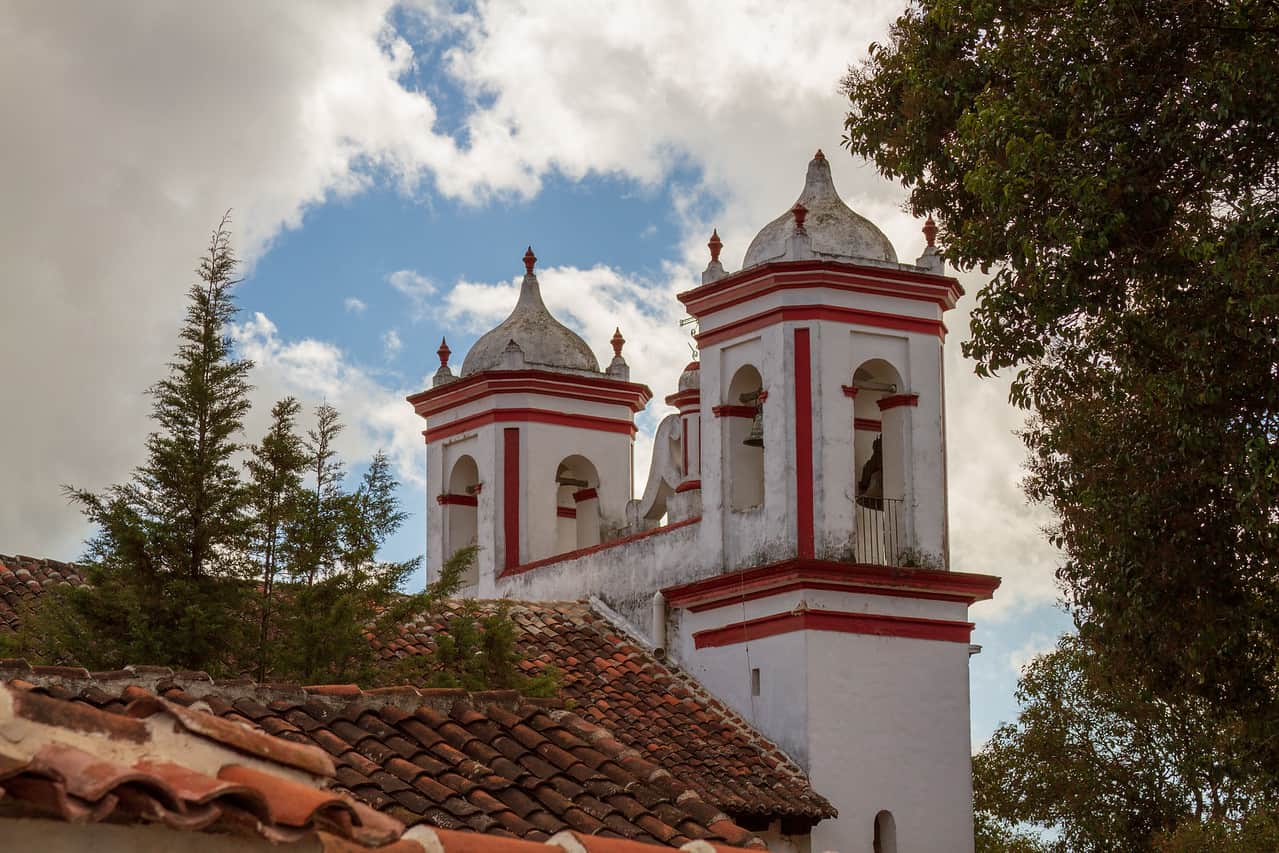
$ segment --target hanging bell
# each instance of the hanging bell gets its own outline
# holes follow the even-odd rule
[[[759,401],[759,391],[746,393],[741,395],[740,399],[743,404],[755,405],[755,412],[750,430],[742,445],[760,448],[764,447],[764,437],[762,411],[762,406]]]

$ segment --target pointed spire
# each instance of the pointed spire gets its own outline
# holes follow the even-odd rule
[[[626,341],[625,340],[620,331],[620,327],[615,327],[615,331],[610,342],[613,348],[615,355],[615,357],[620,358],[622,354],[622,349]]]
[[[928,247],[934,247],[938,228],[930,214],[922,228]]]
[[[525,266],[527,275],[533,275],[533,272],[537,259],[532,249],[530,244],[523,258],[523,261]]]
[[[723,244],[717,232],[717,229],[714,229],[707,245],[710,250],[712,264],[718,262]]]
[[[451,351],[445,338],[442,338],[442,341],[437,353],[440,359],[440,366],[443,368],[447,368]]]
[[[825,155],[819,147],[816,152],[813,159],[816,160],[826,160]]]

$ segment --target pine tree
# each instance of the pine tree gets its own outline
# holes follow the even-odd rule
[[[302,440],[295,434],[295,420],[301,406],[294,398],[289,397],[276,403],[272,410],[272,424],[261,442],[252,448],[252,457],[245,462],[250,478],[246,504],[251,514],[247,542],[247,550],[261,570],[261,614],[257,646],[257,676],[259,681],[265,680],[268,667],[271,621],[276,578],[287,561],[287,543],[283,540],[286,527],[295,518],[306,495],[301,478],[309,463]]]
[[[226,328],[237,311],[231,294],[237,261],[231,248],[227,215],[216,228],[197,270],[199,281],[192,285],[178,350],[169,365],[169,376],[149,388],[157,430],[146,439],[147,460],[126,484],[113,486],[100,494],[68,487],[67,492],[99,529],[88,545],[92,589],[77,589],[49,610],[53,654],[74,659],[87,666],[106,668],[162,660],[178,666],[219,671],[231,666],[245,627],[240,616],[244,587],[227,581],[241,576],[243,567],[238,544],[244,530],[243,489],[233,457],[248,404],[250,361],[235,358]]]
[[[309,430],[303,445],[308,457],[309,475],[314,477],[314,486],[295,521],[289,537],[293,550],[294,564],[292,569],[295,579],[304,580],[308,586],[328,576],[335,570],[340,555],[343,518],[346,512],[344,505],[346,499],[342,490],[344,467],[333,444],[344,428],[337,410],[327,402],[316,407],[316,426]]]

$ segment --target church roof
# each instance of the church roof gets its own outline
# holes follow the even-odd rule
[[[809,823],[834,815],[834,808],[811,788],[801,768],[689,677],[640,648],[585,602],[508,602],[527,674],[534,675],[553,664],[560,672],[556,700],[522,699],[511,691],[479,694],[397,687],[361,690],[353,685],[281,688],[244,681],[214,682],[206,675],[146,667],[99,675],[68,667],[28,667],[21,661],[0,662],[0,680],[111,712],[124,712],[133,700],[152,694],[187,708],[199,702],[220,718],[240,722],[292,742],[321,747],[337,766],[335,788],[408,825],[423,824],[538,840],[567,829],[677,846],[693,838],[740,845],[752,839],[736,820],[786,817]],[[387,666],[405,656],[428,653],[461,603],[456,601],[437,616],[404,625],[400,637],[377,649]],[[0,590],[18,588],[35,593],[10,567],[18,560],[2,558]],[[66,583],[83,583],[74,565],[37,560]],[[0,632],[15,625],[0,618]],[[482,613],[497,603],[479,602]]]
[[[814,255],[821,259],[898,263],[895,251],[886,235],[869,220],[851,210],[840,197],[834,186],[829,163],[820,149],[809,164],[803,189],[796,203],[807,210],[804,226],[810,238]],[[747,249],[742,268],[751,268],[786,255],[788,240],[794,230],[795,219],[793,207],[765,226],[756,236]]]
[[[585,341],[553,316],[543,302],[538,281],[533,271],[536,259],[530,247],[525,256],[526,273],[522,281],[518,301],[510,315],[497,326],[480,337],[467,354],[462,365],[461,376],[502,368],[508,361],[508,350],[512,353],[518,350],[517,360],[524,366],[555,371],[599,373],[599,365],[595,355]]]

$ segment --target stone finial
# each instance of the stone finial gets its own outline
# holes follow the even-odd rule
[[[523,258],[523,261],[525,266],[527,275],[533,275],[534,267],[536,263],[537,259],[530,244]]]
[[[825,156],[822,150],[819,148],[816,152],[813,159],[816,160],[826,160]]]
[[[610,342],[614,351],[614,357],[605,372],[611,377],[625,381],[629,381],[630,376],[629,367],[622,355],[622,351],[625,341],[618,326]]]
[[[717,263],[719,259],[723,244],[717,233],[717,229],[714,229],[707,245],[710,250],[711,256],[711,263]]]
[[[448,367],[451,350],[447,344],[446,338],[442,338],[442,341],[437,353],[440,360],[440,366],[444,368]]]
[[[615,356],[620,358],[622,354],[622,349],[626,341],[625,340],[620,331],[620,327],[615,327],[615,331],[610,342],[613,348]]]
[[[442,338],[441,344],[437,352],[440,359],[440,365],[435,374],[433,380],[433,386],[437,387],[454,381],[458,378],[453,375],[448,363],[451,352],[446,340]]]
[[[790,211],[795,219],[796,232],[805,232],[805,227],[804,223],[809,210],[800,202],[796,202]]]
[[[934,274],[941,275],[945,274],[945,265],[941,254],[935,244],[938,229],[930,214],[921,230],[926,238],[926,245],[921,255],[916,261],[917,266]]]
[[[938,228],[930,214],[922,228],[928,247],[934,247]]]

